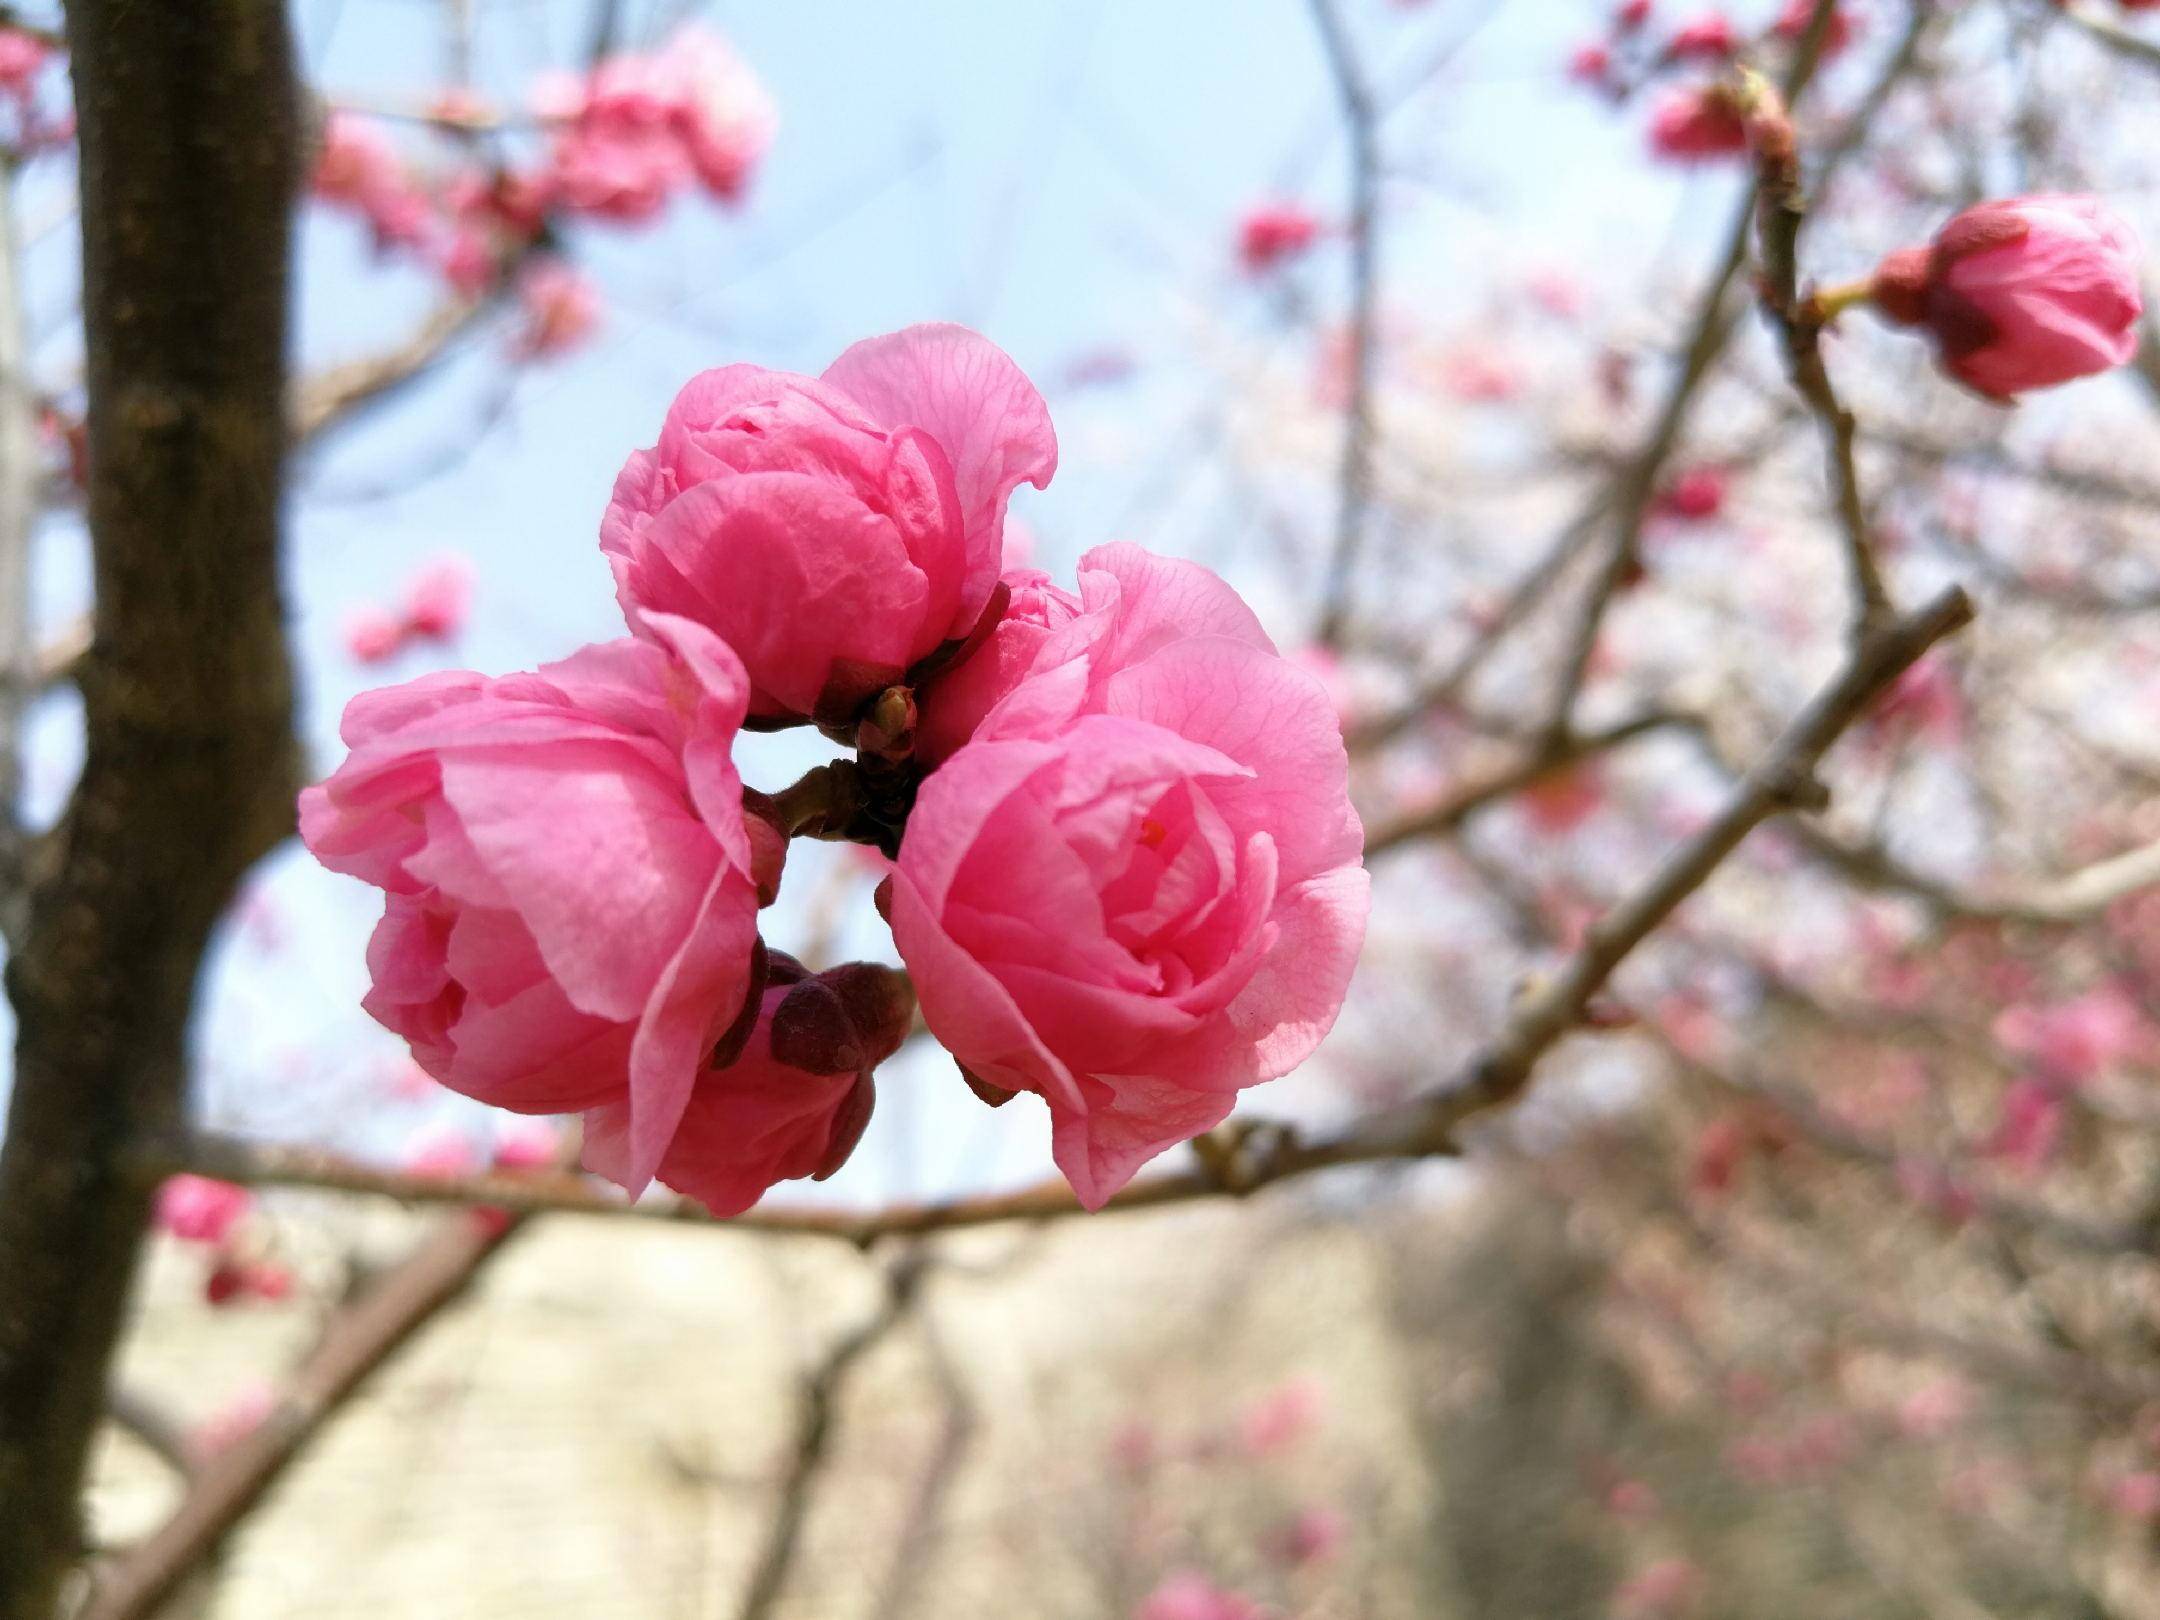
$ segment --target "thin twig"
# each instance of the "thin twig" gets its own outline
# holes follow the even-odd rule
[[[20,801],[23,779],[22,724],[38,662],[31,590],[32,548],[41,480],[36,439],[37,398],[31,384],[22,297],[23,251],[16,213],[15,162],[0,158],[0,937],[19,946],[27,917]]]
[[[1310,0],[1311,11],[1340,100],[1348,138],[1351,170],[1351,208],[1346,230],[1350,252],[1351,293],[1348,388],[1339,476],[1338,512],[1334,547],[1328,566],[1317,639],[1325,647],[1340,646],[1350,610],[1355,571],[1366,533],[1372,492],[1375,428],[1372,392],[1378,298],[1377,245],[1380,164],[1375,104],[1335,0]]]
[[[851,1374],[859,1362],[907,1319],[928,1268],[927,1256],[912,1246],[895,1259],[885,1272],[883,1298],[870,1317],[834,1343],[806,1379],[777,1509],[738,1612],[739,1620],[768,1620],[779,1600],[799,1547],[802,1530],[829,1458],[838,1410]]]

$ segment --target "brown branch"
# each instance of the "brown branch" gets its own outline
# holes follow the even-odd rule
[[[1377,318],[1377,244],[1380,164],[1377,109],[1335,0],[1310,0],[1310,7],[1341,106],[1348,138],[1351,169],[1351,209],[1346,231],[1350,249],[1351,298],[1348,394],[1338,482],[1339,494],[1335,540],[1325,582],[1322,615],[1315,635],[1322,647],[1340,646],[1350,610],[1356,566],[1369,523],[1376,430],[1372,390]]]
[[[1404,812],[1368,830],[1364,850],[1368,859],[1408,842],[1455,833],[1471,816],[1520,793],[1551,774],[1659,730],[1692,728],[1698,723],[1690,716],[1655,710],[1595,732],[1543,738],[1524,758],[1456,788],[1430,803]]]
[[[19,946],[27,920],[21,799],[23,777],[22,728],[36,656],[31,580],[32,546],[42,479],[37,446],[37,397],[30,378],[22,290],[24,248],[16,212],[15,162],[0,158],[0,936]]]
[[[1591,590],[1581,607],[1567,647],[1547,729],[1560,736],[1570,727],[1606,612],[1634,567],[1642,530],[1665,464],[1678,445],[1695,397],[1736,328],[1738,311],[1728,297],[1745,263],[1757,198],[1752,188],[1734,218],[1717,268],[1702,299],[1681,364],[1644,446],[1616,477],[1613,500],[1615,538]],[[1914,3],[1902,41],[1825,154],[1817,184],[1822,189],[1861,146],[1875,115],[1913,66],[1939,8],[1927,3]],[[1815,74],[1827,36],[1831,7],[1821,0],[1777,90],[1787,108],[1796,105]]]
[[[1573,958],[1516,1005],[1502,1030],[1448,1087],[1360,1122],[1335,1136],[1308,1140],[1287,1127],[1235,1121],[1194,1141],[1199,1168],[1136,1180],[1104,1208],[1126,1212],[1251,1191],[1325,1169],[1454,1155],[1463,1124],[1514,1099],[1545,1052],[1581,1023],[1592,1001],[1634,949],[1707,879],[1756,826],[1794,805],[1820,807],[1822,792],[1812,773],[1833,742],[1927,649],[1968,622],[1973,610],[1955,587],[1857,647],[1842,670],[1783,731],[1760,761],[1735,785],[1721,813],[1678,848],[1646,885],[1591,927]],[[240,1182],[304,1185],[418,1201],[494,1203],[513,1209],[703,1222],[712,1219],[693,1205],[630,1205],[576,1177],[499,1175],[432,1179],[365,1169],[320,1153],[200,1139],[141,1156],[145,1173],[185,1169]],[[882,1239],[1082,1213],[1069,1187],[1056,1179],[1014,1192],[950,1202],[893,1206],[868,1214],[769,1207],[716,1224],[725,1231],[819,1236],[867,1247]]]
[[[2116,903],[2160,884],[2160,844],[2141,846],[2049,882],[1998,891],[1970,890],[1920,871],[1878,844],[1851,842],[1816,824],[1800,823],[1795,831],[1802,848],[1856,884],[1917,899],[1939,915],[1960,919],[2051,926],[2075,926],[2091,921]]]
[[[199,1470],[180,1506],[164,1524],[100,1575],[79,1620],[148,1620],[189,1575],[211,1556],[363,1383],[450,1303],[460,1297],[521,1223],[517,1219],[470,1211],[444,1221],[359,1301],[339,1312],[262,1423]]]
[[[85,764],[32,892],[24,941],[7,965],[17,1024],[14,1085],[0,1177],[0,1613],[14,1620],[51,1617],[81,1549],[78,1499],[136,1264],[152,1188],[127,1172],[131,1144],[174,1127],[182,1108],[186,1032],[199,962],[211,927],[247,865],[289,829],[297,772],[278,574],[290,219],[302,144],[285,7],[276,0],[72,0],[66,16],[78,119],[95,637],[82,674]]]
[[[2160,69],[2160,42],[2133,31],[2112,19],[2078,4],[2061,4],[2059,0],[2042,0],[2052,14],[2087,37],[2128,61],[2147,68]]]
[[[1757,223],[1760,259],[1759,302],[1777,332],[1790,381],[1818,423],[1847,564],[1854,607],[1853,635],[1865,636],[1893,612],[1892,603],[1877,564],[1854,449],[1857,420],[1841,403],[1828,372],[1821,341],[1827,320],[1818,302],[1802,294],[1799,283],[1799,239],[1807,214],[1798,143],[1784,100],[1764,81],[1749,75],[1749,130],[1757,176]],[[1818,0],[1816,19],[1821,24],[1835,8],[1833,0]]]
[[[294,442],[305,445],[360,407],[381,400],[432,369],[444,359],[452,343],[489,308],[489,300],[454,299],[435,309],[407,339],[384,352],[334,367],[299,383],[292,404]]]
[[[805,1381],[777,1509],[738,1611],[740,1620],[766,1620],[775,1610],[798,1550],[804,1524],[829,1459],[838,1410],[850,1377],[858,1362],[906,1321],[928,1269],[927,1257],[912,1248],[898,1256],[885,1273],[883,1297],[873,1315],[834,1343]]]

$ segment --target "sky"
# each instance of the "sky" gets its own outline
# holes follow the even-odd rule
[[[683,199],[657,230],[582,232],[573,253],[605,290],[604,327],[582,351],[542,366],[505,367],[500,332],[470,342],[395,408],[335,437],[300,467],[290,508],[290,602],[304,683],[302,729],[319,773],[337,762],[336,714],[354,691],[444,662],[414,653],[384,671],[357,668],[341,649],[344,619],[360,603],[389,601],[418,564],[449,551],[471,557],[480,575],[471,628],[449,661],[494,673],[530,666],[622,632],[594,531],[624,454],[653,439],[670,396],[696,370],[741,359],[814,373],[853,340],[923,319],[959,320],[990,335],[1045,387],[1064,447],[1057,480],[1014,501],[1043,565],[1064,573],[1087,545],[1123,538],[1207,561],[1248,590],[1287,644],[1310,605],[1273,586],[1206,450],[1210,403],[1224,383],[1208,345],[1266,333],[1282,312],[1234,272],[1235,220],[1253,201],[1282,195],[1339,218],[1345,166],[1331,90],[1305,0],[918,0],[905,6],[806,0],[700,7],[763,79],[780,111],[777,138],[742,210]],[[1676,180],[1635,161],[1637,134],[1564,85],[1560,63],[1602,8],[1588,0],[1341,0],[1386,100],[1391,230],[1383,244],[1384,303],[1430,325],[1472,320],[1482,287],[1553,265],[1641,266],[1693,246],[1725,181]],[[384,1106],[377,1082],[398,1047],[359,1012],[365,939],[380,900],[290,848],[270,861],[212,955],[196,1037],[202,1111],[218,1126],[390,1156],[437,1124],[487,1129],[459,1098]],[[857,1161],[821,1195],[851,1201],[944,1195],[1047,1173],[1047,1124],[1031,1098],[991,1114],[956,1085],[943,1058],[912,1050],[883,1071],[879,1116]],[[310,209],[303,223],[297,293],[302,369],[375,352],[407,332],[437,297],[427,275],[373,264],[349,222]],[[302,0],[297,9],[311,81],[331,99],[424,96],[446,63],[439,0]],[[474,0],[481,88],[504,97],[579,55],[590,7],[556,0]],[[73,250],[55,228],[35,263],[41,367],[65,379],[80,345],[69,324]],[[74,767],[73,705],[63,696],[40,711],[33,760],[33,808],[52,814]],[[63,522],[46,536],[38,564],[43,611],[59,624],[85,601],[83,545]],[[767,937],[784,948],[841,853],[799,845]],[[752,744],[744,771],[770,789],[819,756],[794,737]],[[33,220],[63,209],[73,176],[58,165],[28,181],[18,205]],[[854,954],[889,955],[863,887],[852,895]],[[629,1],[625,35],[648,41],[686,8]],[[1305,285],[1312,299],[1339,302],[1340,254],[1321,254]],[[1080,388],[1065,381],[1111,356],[1136,368],[1126,381]]]

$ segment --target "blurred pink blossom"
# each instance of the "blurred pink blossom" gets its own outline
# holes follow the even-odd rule
[[[1239,1435],[1244,1451],[1255,1459],[1276,1455],[1294,1446],[1318,1429],[1324,1418],[1326,1403],[1325,1393],[1319,1382],[1308,1375],[1290,1378],[1248,1407],[1239,1421]]]
[[[255,1201],[252,1192],[244,1186],[184,1172],[166,1179],[157,1196],[153,1219],[158,1228],[183,1241],[215,1245],[224,1243],[236,1224],[250,1212]]]

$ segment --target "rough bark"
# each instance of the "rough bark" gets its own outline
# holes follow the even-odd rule
[[[134,1272],[152,1185],[136,1171],[130,1144],[174,1128],[182,1111],[187,1022],[206,935],[241,873],[290,826],[294,760],[278,572],[279,511],[285,447],[286,276],[299,141],[290,34],[276,0],[72,0],[67,23],[79,118],[95,612],[93,644],[81,669],[87,747],[81,779],[63,821],[32,859],[28,931],[6,974],[18,1021],[14,1092],[0,1168],[0,1618],[42,1620],[56,1613],[80,1549],[79,1490]]]

